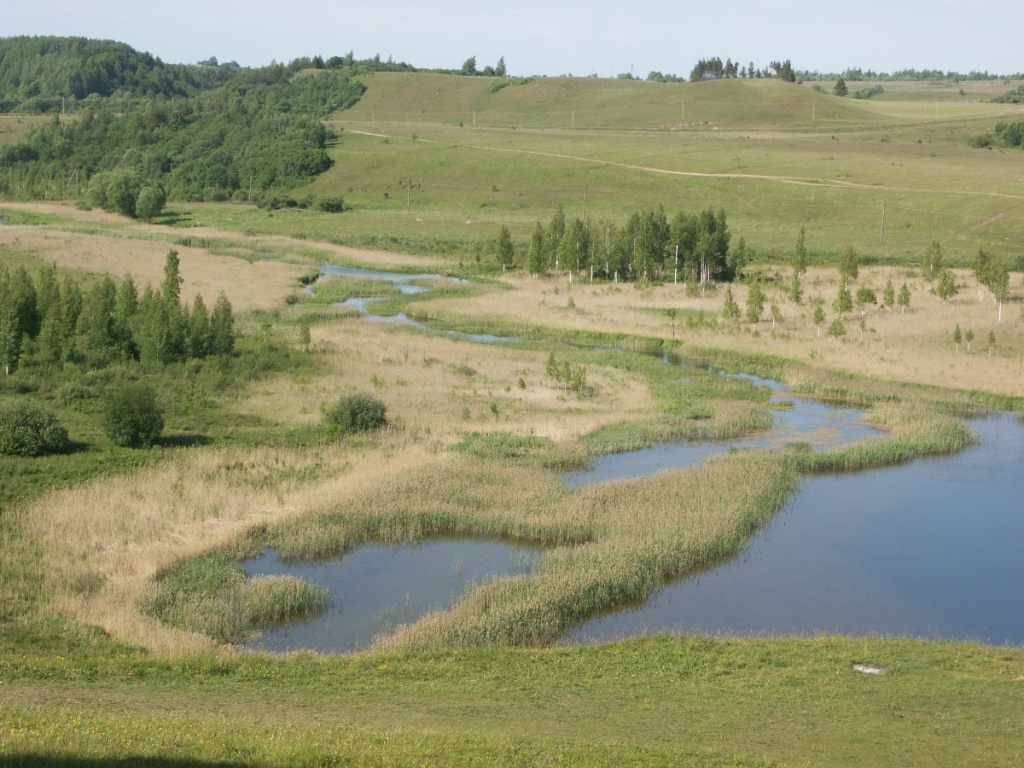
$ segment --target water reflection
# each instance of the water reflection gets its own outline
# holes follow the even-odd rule
[[[318,616],[287,623],[271,629],[249,643],[249,647],[272,651],[311,650],[326,652],[350,652],[368,646],[378,634],[392,631],[397,625],[413,622],[429,611],[449,608],[475,583],[497,576],[508,576],[530,573],[541,555],[539,550],[498,541],[463,539],[439,539],[391,545],[366,544],[336,560],[312,563],[284,563],[273,550],[244,564],[249,576],[285,574],[328,588],[330,596],[329,608]]]
[[[981,437],[978,444],[956,455],[918,459],[908,464],[853,473],[808,477],[793,500],[753,539],[744,554],[709,571],[667,586],[638,608],[624,610],[587,622],[570,635],[572,642],[603,640],[652,632],[694,632],[735,635],[796,634],[890,635],[979,641],[994,644],[1024,644],[1024,489],[1024,425],[1019,418],[1004,413],[973,422]]]

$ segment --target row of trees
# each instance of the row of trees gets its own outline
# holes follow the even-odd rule
[[[747,261],[746,245],[742,238],[736,248],[730,248],[731,235],[724,210],[708,209],[697,214],[678,213],[669,222],[663,207],[634,212],[622,226],[573,218],[570,222],[559,205],[548,225],[537,221],[525,254],[525,267],[530,273],[539,275],[551,270],[563,270],[589,274],[607,280],[646,281],[670,278],[705,284],[711,281],[730,281],[736,278]],[[504,270],[517,265],[516,248],[508,229],[502,226],[497,237],[497,258]]]
[[[60,281],[55,264],[42,267],[36,280],[21,266],[12,273],[0,261],[0,364],[8,376],[19,363],[56,364],[81,361],[98,368],[117,361],[140,360],[145,363],[163,364],[232,353],[235,341],[234,320],[231,304],[222,292],[210,312],[200,294],[196,296],[191,306],[182,303],[180,296],[179,254],[171,249],[166,258],[163,282],[156,291],[148,284],[140,294],[130,275],[118,285],[108,274],[86,288],[69,275]]]
[[[774,77],[787,82],[796,82],[797,77],[789,59],[783,62],[773,61],[764,69],[756,68],[753,62],[745,66],[728,58],[724,63],[717,57],[699,60],[691,71],[690,80],[696,82],[707,80],[734,78],[769,78]],[[665,76],[653,77],[649,75],[647,79],[657,79],[666,80]],[[652,73],[653,76],[661,73]]]
[[[849,81],[948,81],[955,84],[961,81],[987,81],[1001,79],[1022,79],[1022,75],[1018,73],[1010,75],[1000,75],[983,71],[972,71],[966,74],[953,71],[926,69],[919,70],[911,68],[899,70],[890,73],[858,68],[849,68],[840,73],[824,73],[816,71],[803,71],[798,73],[800,79],[808,81],[833,81],[841,77]]]
[[[482,70],[477,70],[477,61],[475,56],[470,56],[463,64],[458,74],[469,76],[507,77],[507,70],[503,55],[499,59],[497,63],[494,67],[486,64]]]

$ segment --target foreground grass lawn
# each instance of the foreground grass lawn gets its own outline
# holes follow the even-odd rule
[[[181,658],[159,660],[129,651],[69,658],[7,652],[0,660],[0,761],[7,765],[39,765],[75,756],[72,765],[161,757],[146,764],[333,765],[507,764],[512,765],[958,765],[1013,766],[1024,758],[1024,650],[903,640],[842,638],[735,640],[649,637],[603,646],[533,650],[484,649],[408,656]],[[852,668],[857,662],[887,668],[887,675],[866,675]]]

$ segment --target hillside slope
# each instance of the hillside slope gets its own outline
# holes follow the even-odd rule
[[[381,122],[415,122],[485,126],[611,130],[634,129],[659,130],[714,126],[729,129],[769,130],[835,123],[868,126],[890,121],[860,104],[776,80],[723,80],[698,83],[666,83],[585,78],[532,78],[523,82],[511,78],[505,87],[498,87],[502,79],[421,73],[377,73],[363,78],[368,91],[357,106],[345,114],[345,119]]]

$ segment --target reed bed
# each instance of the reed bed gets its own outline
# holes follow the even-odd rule
[[[239,642],[258,630],[293,618],[312,615],[324,609],[328,599],[328,590],[287,575],[258,577],[246,580],[243,571],[228,588],[219,587],[207,594],[187,591],[187,587],[177,588],[172,579],[158,579],[152,594],[141,603],[144,611],[170,625],[187,631],[200,633],[220,642]]]
[[[696,469],[665,472],[648,479],[603,484],[564,496],[562,505],[550,505],[547,513],[552,520],[589,520],[593,541],[576,546],[562,546],[546,554],[532,576],[497,580],[481,584],[451,610],[430,614],[416,623],[400,627],[395,634],[377,639],[378,650],[408,651],[491,644],[537,645],[553,642],[572,627],[602,611],[645,598],[671,578],[691,571],[741,548],[751,532],[781,506],[796,483],[797,475],[786,463],[769,456],[750,454],[723,458]]]
[[[901,463],[920,456],[951,453],[959,451],[972,444],[977,437],[970,428],[954,416],[936,407],[929,407],[919,402],[911,404],[883,404],[869,411],[868,422],[889,433],[884,436],[867,439],[845,447],[819,453],[793,453],[792,459],[801,472],[846,471]]]
[[[143,646],[155,652],[210,651],[214,646],[210,637],[187,629],[189,623],[179,615],[179,628],[170,627],[143,610],[161,595],[153,580],[178,563],[233,545],[252,531],[290,517],[302,517],[360,495],[392,475],[399,476],[444,458],[395,436],[383,439],[383,445],[356,450],[344,445],[326,445],[311,449],[239,448],[200,449],[177,455],[156,467],[140,470],[131,476],[105,478],[70,489],[53,492],[21,510],[4,514],[14,522],[4,541],[4,560],[23,575],[3,586],[18,605],[34,606],[45,615],[64,616],[85,624],[99,626],[121,642]],[[289,604],[290,584],[270,583],[229,596],[241,616],[256,617],[267,603]],[[184,592],[179,600],[176,590],[170,602],[188,603]],[[305,606],[316,604],[307,594]]]

